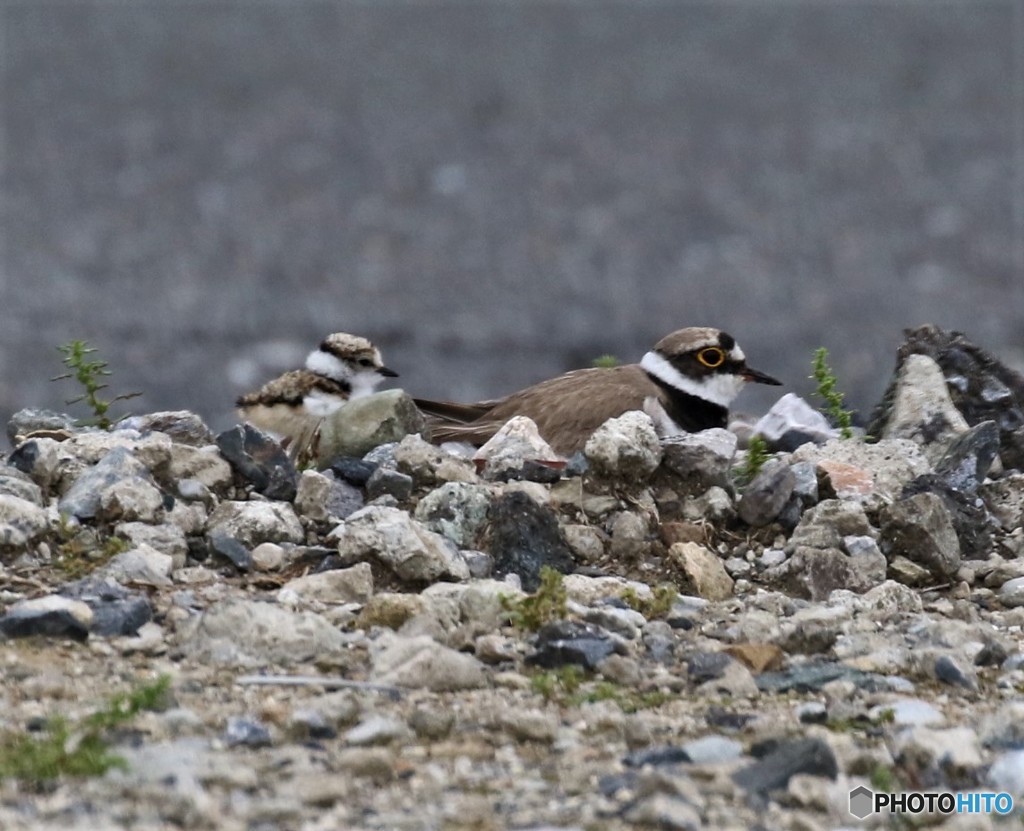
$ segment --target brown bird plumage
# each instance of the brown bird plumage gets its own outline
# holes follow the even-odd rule
[[[744,354],[730,335],[712,328],[684,328],[665,337],[638,363],[614,367],[575,370],[542,382],[498,400],[464,404],[417,399],[416,403],[431,419],[433,441],[464,441],[477,446],[487,441],[509,419],[520,414],[534,420],[542,437],[558,452],[567,456],[582,448],[591,434],[607,420],[634,409],[650,414],[661,436],[727,426],[728,406],[746,381],[779,385],[776,379],[747,367]]]

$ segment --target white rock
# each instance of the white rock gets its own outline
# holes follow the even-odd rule
[[[156,523],[162,521],[164,515],[163,496],[161,492],[148,478],[139,476],[122,479],[114,482],[100,491],[96,515],[97,520],[104,522],[135,522]]]
[[[371,679],[376,682],[405,687],[420,688],[437,692],[479,688],[486,685],[486,676],[483,664],[473,657],[446,647],[425,636],[409,638],[395,636],[388,638],[386,645],[372,657]]]
[[[473,456],[474,461],[483,462],[483,475],[521,469],[528,460],[553,461],[562,459],[540,435],[535,423],[526,416],[515,416],[506,423]]]
[[[754,433],[759,434],[770,442],[778,441],[788,431],[797,431],[808,435],[813,441],[822,442],[839,437],[839,431],[832,428],[825,416],[795,393],[787,393],[778,400],[765,415],[758,420],[753,429]]]
[[[258,571],[278,571],[284,564],[286,559],[284,550],[281,546],[274,543],[262,543],[254,548],[251,553],[254,567]]]
[[[952,439],[969,429],[967,422],[952,402],[942,370],[932,358],[919,354],[912,354],[906,357],[899,370],[891,411],[882,432],[882,439],[909,439],[922,446],[926,456],[933,464],[942,456]]]
[[[314,600],[329,603],[365,603],[373,594],[373,578],[370,564],[364,562],[345,569],[335,569],[300,577],[287,582],[283,589],[293,591],[306,600]]]
[[[29,501],[13,495],[0,494],[0,550],[13,551],[23,551],[33,544],[45,534],[50,525],[49,516],[46,510]]]
[[[692,542],[688,543],[675,543],[669,548],[668,557],[680,565],[693,585],[697,594],[709,600],[723,600],[733,595],[734,580],[727,573],[720,558],[704,546]]]
[[[977,734],[973,728],[964,726],[945,729],[934,729],[926,727],[913,727],[896,734],[893,744],[896,757],[907,757],[914,764],[925,768],[932,765],[937,765],[961,771],[971,771],[982,766],[982,758]]]
[[[173,569],[174,561],[172,556],[160,552],[148,545],[144,544],[130,550],[118,554],[96,571],[98,575],[116,580],[121,583],[139,583],[156,586],[166,586],[171,584],[170,576]]]
[[[280,542],[303,543],[305,535],[302,526],[291,504],[273,501],[224,501],[211,514],[208,525],[208,534],[220,533],[233,538],[250,548],[264,542]]]
[[[311,470],[304,470],[299,477],[295,500],[295,508],[300,515],[317,522],[325,521],[329,518],[328,504],[332,486],[332,480],[324,474]]]
[[[609,419],[596,430],[586,443],[584,453],[596,474],[615,480],[635,482],[644,481],[657,469],[662,457],[661,445],[652,420],[646,413],[639,411],[629,411],[618,417]]]
[[[177,482],[183,479],[194,479],[215,493],[224,494],[233,481],[233,472],[231,466],[220,454],[219,449],[215,446],[197,447],[175,443],[171,445],[169,477],[171,481]]]
[[[406,512],[396,508],[379,506],[368,506],[353,514],[333,533],[338,539],[338,550],[343,560],[351,562],[372,557],[386,564],[402,579],[421,582],[433,582],[442,577],[457,580],[469,579],[469,568],[450,541],[416,523]]]

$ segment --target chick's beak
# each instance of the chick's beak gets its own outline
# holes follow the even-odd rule
[[[767,374],[748,367],[744,367],[739,374],[745,381],[770,385],[782,385],[782,382]]]
[[[377,371],[379,375],[386,377],[399,377],[399,374],[387,367],[381,366]]]

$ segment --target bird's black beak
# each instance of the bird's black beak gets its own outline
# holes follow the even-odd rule
[[[767,374],[745,366],[739,373],[740,377],[745,381],[770,385],[782,385],[782,382]]]
[[[399,377],[398,373],[392,370],[387,367],[380,367],[377,371],[379,375],[386,377]]]

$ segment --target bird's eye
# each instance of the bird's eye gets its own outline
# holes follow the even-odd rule
[[[697,353],[697,357],[701,364],[705,366],[713,369],[721,366],[725,359],[725,354],[721,349],[714,347],[704,349]]]
[[[358,364],[363,367],[369,368],[373,366],[372,360],[368,358],[362,358],[358,360]]]

